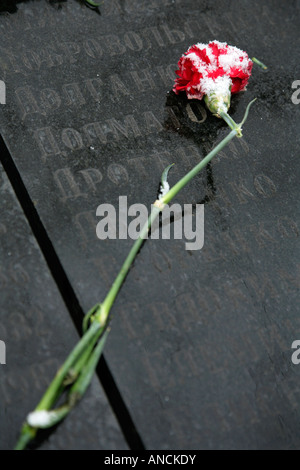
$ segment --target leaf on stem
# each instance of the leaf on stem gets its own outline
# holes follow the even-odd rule
[[[170,187],[167,180],[169,171],[174,164],[175,163],[172,163],[164,169],[164,170],[161,177],[161,183],[159,193],[159,199],[160,199],[166,195],[170,188]]]
[[[256,58],[254,57],[252,57],[252,61],[262,68],[262,69],[267,70],[268,67]]]
[[[83,332],[84,334],[87,330],[88,329],[91,318],[101,307],[101,305],[102,304],[98,303],[84,316],[82,327],[83,328]]]

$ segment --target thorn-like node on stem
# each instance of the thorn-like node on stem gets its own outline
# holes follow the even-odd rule
[[[160,210],[161,211],[162,211],[166,204],[161,200],[157,199],[154,203],[153,206]]]

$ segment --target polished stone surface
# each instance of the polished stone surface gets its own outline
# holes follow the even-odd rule
[[[299,107],[292,102],[292,83],[299,78],[299,2],[231,2],[225,11],[223,2],[114,0],[103,2],[99,14],[72,0],[51,5],[42,1],[17,3],[17,13],[0,17],[1,45],[0,78],[7,83],[7,104],[1,108],[0,130],[24,183],[82,306],[86,311],[104,297],[132,243],[128,240],[98,240],[96,236],[96,209],[102,202],[118,206],[119,196],[128,196],[128,205],[138,202],[149,206],[155,199],[161,172],[166,165],[176,162],[169,179],[172,184],[197,162],[228,132],[224,124],[207,113],[202,103],[188,103],[184,97],[177,97],[171,92],[177,60],[192,43],[217,39],[240,47],[267,64],[267,72],[255,67],[246,92],[232,98],[231,114],[239,122],[250,99],[258,98],[244,127],[244,139],[233,141],[176,199],[180,204],[205,202],[205,242],[202,251],[185,251],[185,240],[151,240],[145,244],[132,269],[113,309],[112,331],[104,355],[147,449],[221,449],[300,448],[299,401],[300,397],[299,366],[293,364],[291,344],[300,337],[299,302]]]
[[[1,217],[0,230],[0,338],[6,345],[6,358],[0,366],[0,449],[5,450],[12,449],[16,442],[21,425],[29,411],[34,409],[50,381],[70,350],[76,343],[78,337],[50,273],[16,199],[9,181],[1,168],[0,173],[0,213]],[[44,434],[38,443],[41,449],[58,449],[67,450],[128,449],[99,382],[95,378],[86,397],[62,424],[57,428],[55,433],[49,437]]]

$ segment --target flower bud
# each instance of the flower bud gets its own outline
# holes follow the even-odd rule
[[[221,111],[226,112],[229,110],[230,105],[231,93],[230,88],[225,91],[221,91],[221,92],[217,89],[204,96],[204,100],[208,108],[215,116],[220,117],[220,113]]]

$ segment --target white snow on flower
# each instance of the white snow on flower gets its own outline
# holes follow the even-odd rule
[[[204,50],[205,50],[206,54],[208,57],[211,63],[211,64],[215,65],[216,63],[216,58],[212,51],[208,45],[209,44],[200,43],[196,43],[194,47],[199,48],[197,49]],[[193,47],[193,46],[189,46],[192,47]],[[206,65],[207,67],[207,64]]]
[[[205,44],[206,53],[211,63],[211,64],[216,65],[216,58],[214,54],[213,53],[212,49],[206,45]]]
[[[226,95],[232,83],[232,81],[230,77],[226,76],[221,76],[215,79],[213,78],[204,77],[201,81],[201,90],[208,96],[212,94],[212,93],[216,95]]]
[[[199,73],[206,74],[207,74],[207,69],[208,67],[206,63],[202,61],[202,60],[196,53],[192,52],[185,56],[185,60],[187,58],[191,60]]]
[[[221,42],[217,40],[212,40],[214,41],[210,41],[217,45],[221,48],[223,47],[227,47],[228,44],[225,42]]]
[[[160,189],[158,198],[159,200],[163,198],[168,192],[170,188],[170,187],[167,181],[164,182],[164,183],[160,185]]]
[[[200,43],[195,44],[195,48],[196,47],[202,50],[206,48],[207,48],[207,44],[202,43],[198,42]],[[190,47],[192,47],[191,45]]]
[[[232,67],[240,67],[244,69],[248,67],[249,60],[244,52],[237,48],[233,46],[229,46],[227,54],[221,54],[219,57],[219,65],[223,68],[226,73],[229,72]]]
[[[218,57],[218,62],[216,57],[210,44],[197,43],[194,47],[196,47],[201,50],[205,50],[206,54],[210,60],[210,64],[206,64],[194,51],[182,56],[185,60],[187,58],[191,60],[200,73],[206,76],[208,72],[215,70],[219,67],[222,67],[227,74],[230,71],[231,67],[239,67],[245,70],[248,69],[249,59],[246,53],[237,47],[228,45],[226,42],[221,42],[214,40],[212,42],[221,48],[224,48],[224,53],[220,53]]]
[[[44,428],[50,425],[56,417],[56,413],[50,411],[43,410],[39,411],[35,411],[30,413],[27,417],[27,423],[31,426],[35,428]]]

